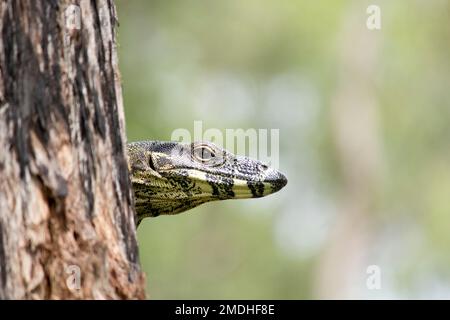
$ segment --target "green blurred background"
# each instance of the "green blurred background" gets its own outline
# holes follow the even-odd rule
[[[194,120],[203,120],[203,128],[280,129],[280,170],[286,173],[290,183],[281,192],[263,199],[219,202],[206,204],[183,214],[144,220],[138,231],[141,261],[147,276],[149,299],[292,299],[339,298],[450,298],[450,46],[450,6],[448,1],[302,1],[296,0],[158,1],[116,0],[119,18],[119,48],[128,141],[151,139],[170,140],[172,131],[178,128],[193,130]],[[366,8],[372,4],[381,7],[381,30],[368,30]],[[367,268],[372,265],[380,269],[381,289],[374,290],[367,286]]]

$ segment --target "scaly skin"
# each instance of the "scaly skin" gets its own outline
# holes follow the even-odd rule
[[[188,210],[206,202],[218,200],[252,198],[262,197],[278,191],[286,185],[287,181],[286,177],[281,173],[256,160],[241,156],[237,156],[209,142],[197,142],[190,144],[186,144],[175,142],[143,141],[128,143],[128,162],[134,193],[137,218],[137,225],[146,217],[155,217],[161,215],[176,214]]]

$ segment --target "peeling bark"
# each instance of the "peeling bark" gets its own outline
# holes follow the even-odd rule
[[[114,3],[106,0],[88,1],[0,0],[0,299],[121,299],[144,298],[144,277],[139,264],[135,228],[132,192],[126,163],[124,116],[117,58],[115,32],[117,21]],[[66,20],[79,17],[79,28]]]

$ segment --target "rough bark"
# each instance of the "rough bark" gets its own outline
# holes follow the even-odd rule
[[[139,265],[135,228],[132,192],[128,174],[125,151],[124,116],[117,60],[115,31],[117,24],[115,5],[110,1],[94,1],[0,0],[0,299],[59,299],[144,298],[144,278]],[[67,21],[79,17],[80,21]]]

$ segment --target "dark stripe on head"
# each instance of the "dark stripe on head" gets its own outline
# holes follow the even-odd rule
[[[212,195],[215,196],[226,199],[227,198],[234,198],[235,194],[233,190],[234,182],[233,178],[219,176],[210,174],[206,174],[206,180],[210,185],[212,188]]]
[[[264,185],[262,182],[248,181],[247,184],[254,198],[255,197],[262,197],[264,194]]]

